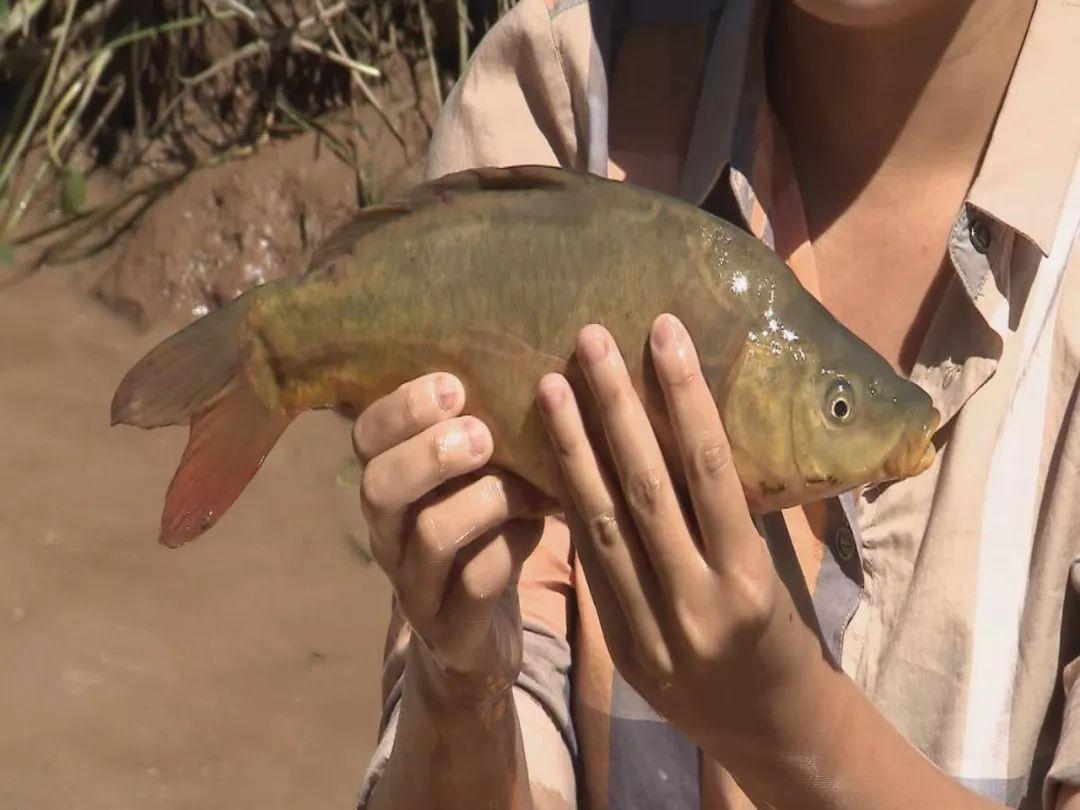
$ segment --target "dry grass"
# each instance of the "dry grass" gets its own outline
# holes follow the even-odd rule
[[[108,219],[130,222],[192,169],[247,154],[269,139],[289,137],[313,128],[325,131],[330,148],[363,179],[351,144],[321,128],[325,116],[355,113],[363,105],[372,105],[395,132],[395,111],[383,109],[380,66],[392,55],[405,55],[417,81],[431,81],[438,100],[463,65],[481,32],[509,7],[511,0],[16,0],[0,0],[0,266],[11,261],[13,247],[52,237],[69,246]],[[88,177],[104,167],[129,181],[113,197],[89,204],[86,191]],[[31,211],[38,211],[34,228],[22,226]]]

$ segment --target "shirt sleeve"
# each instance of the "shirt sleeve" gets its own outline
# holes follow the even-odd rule
[[[1044,786],[1043,803],[1044,810],[1055,810],[1058,794],[1062,786],[1080,786],[1080,657],[1074,659],[1064,668],[1063,679],[1065,699],[1061,731],[1051,766]],[[1071,596],[1080,598],[1080,559],[1073,561],[1070,572]]]
[[[583,127],[573,111],[584,94],[583,72],[575,67],[581,60],[582,29],[579,25],[569,34],[555,26],[545,0],[521,0],[484,38],[446,101],[434,130],[428,154],[427,175],[432,177],[479,166],[503,166],[533,164],[580,168],[583,160],[578,135]]]

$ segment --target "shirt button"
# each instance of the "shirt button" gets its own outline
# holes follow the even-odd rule
[[[835,542],[837,555],[843,561],[849,561],[855,556],[856,550],[856,544],[851,530],[846,527],[842,527],[837,533]]]
[[[992,233],[990,227],[985,218],[977,216],[970,219],[969,229],[969,233],[971,244],[978,253],[985,254],[989,251],[992,240]]]
[[[943,388],[949,388],[959,377],[962,370],[961,366],[948,360],[943,372]]]

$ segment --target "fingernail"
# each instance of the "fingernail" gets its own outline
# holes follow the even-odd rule
[[[672,315],[665,315],[658,319],[654,327],[652,335],[654,348],[661,350],[665,350],[671,347],[677,338],[676,327],[677,320]]]
[[[465,424],[465,430],[468,436],[471,451],[475,455],[481,455],[487,450],[488,444],[488,435],[487,431],[480,421],[470,417]]]
[[[458,393],[457,389],[453,383],[448,377],[441,376],[437,378],[436,387],[436,393],[439,404],[444,413],[452,410],[456,404]]]
[[[580,349],[583,359],[590,364],[596,363],[604,359],[608,353],[608,345],[606,340],[595,332],[598,331],[590,329],[587,334],[583,335],[580,342]]]
[[[539,388],[538,395],[539,401],[542,408],[549,413],[558,410],[565,404],[566,398],[566,392],[565,385],[557,378],[542,380]]]

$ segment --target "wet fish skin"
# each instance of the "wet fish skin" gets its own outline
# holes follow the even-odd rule
[[[624,351],[631,378],[653,416],[662,416],[663,400],[648,364],[646,336],[656,314],[671,311],[688,326],[722,415],[751,508],[765,511],[813,500],[862,483],[917,473],[930,463],[936,414],[926,393],[894,374],[886,362],[840,324],[804,290],[780,258],[744,232],[696,208],[629,185],[550,168],[516,167],[463,172],[420,187],[398,202],[362,211],[315,252],[308,275],[255,289],[168,339],[128,373],[113,402],[113,421],[149,427],[192,419],[191,439],[166,499],[161,540],[176,546],[205,531],[238,496],[289,421],[304,410],[349,404],[360,408],[420,374],[441,370],[459,375],[468,394],[467,410],[489,424],[495,441],[494,461],[551,494],[544,435],[534,401],[536,381],[551,370],[577,377],[572,355],[576,332],[585,323],[602,322]],[[830,410],[840,397],[847,405],[842,418]]]

